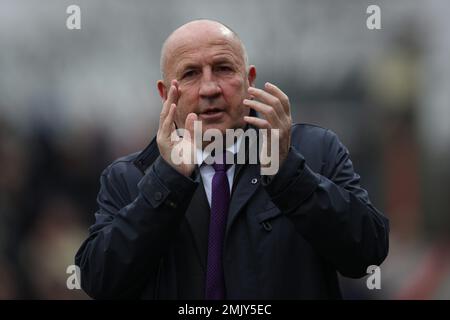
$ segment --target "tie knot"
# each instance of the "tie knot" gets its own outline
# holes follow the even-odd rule
[[[212,165],[213,167],[216,172],[221,171],[227,171],[231,165],[226,163],[226,151],[225,151],[219,155],[214,159],[216,160]]]
[[[214,169],[216,172],[219,171],[227,171],[230,165],[223,163],[224,164],[215,163],[212,165]]]

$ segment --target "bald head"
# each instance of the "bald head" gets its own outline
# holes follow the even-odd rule
[[[195,20],[187,23],[181,26],[171,33],[164,43],[162,47],[160,61],[160,66],[162,77],[167,82],[166,75],[167,65],[169,64],[171,59],[182,46],[187,43],[197,43],[198,39],[211,39],[213,42],[215,38],[220,41],[228,41],[231,45],[236,46],[245,64],[246,70],[248,66],[248,58],[246,50],[240,38],[232,29],[217,21],[203,19],[201,20]]]

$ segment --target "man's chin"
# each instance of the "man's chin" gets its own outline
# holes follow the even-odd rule
[[[202,123],[202,132],[204,136],[206,131],[213,129],[215,130],[219,130],[222,134],[225,134],[227,127],[222,124],[206,124],[206,125]]]
[[[203,135],[207,130],[211,129],[215,129],[219,130],[224,134],[225,134],[227,129],[232,129],[234,130],[239,129],[243,129],[246,127],[246,123],[233,124],[225,123],[208,123],[202,122],[202,127]]]

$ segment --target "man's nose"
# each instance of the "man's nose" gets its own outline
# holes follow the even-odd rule
[[[210,99],[215,98],[219,96],[221,92],[221,89],[213,74],[209,71],[205,71],[207,72],[204,72],[202,77],[200,86],[199,95],[204,98]]]

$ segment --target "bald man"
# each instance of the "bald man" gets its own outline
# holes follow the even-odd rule
[[[347,150],[332,131],[308,124],[292,124],[289,99],[281,89],[267,82],[262,89],[255,87],[256,67],[249,64],[245,47],[235,32],[219,22],[207,20],[196,20],[181,26],[166,39],[161,52],[162,79],[157,83],[162,105],[157,135],[146,149],[116,160],[102,173],[96,221],[74,259],[80,268],[82,287],[92,298],[200,299],[335,299],[341,297],[337,273],[354,278],[363,277],[369,265],[380,265],[387,255],[389,226],[387,218],[372,205],[355,172]],[[228,129],[245,132],[219,150],[207,150],[213,141],[203,138],[213,130],[225,136]],[[262,149],[276,154],[279,166],[275,174],[265,175]],[[253,144],[244,138],[248,132],[260,132],[266,129],[270,137]],[[184,161],[175,161],[174,152],[181,145]],[[258,161],[251,164],[253,145],[257,145]],[[202,143],[195,143],[196,129],[200,123]],[[241,151],[245,154],[243,163],[228,160],[238,158]]]

